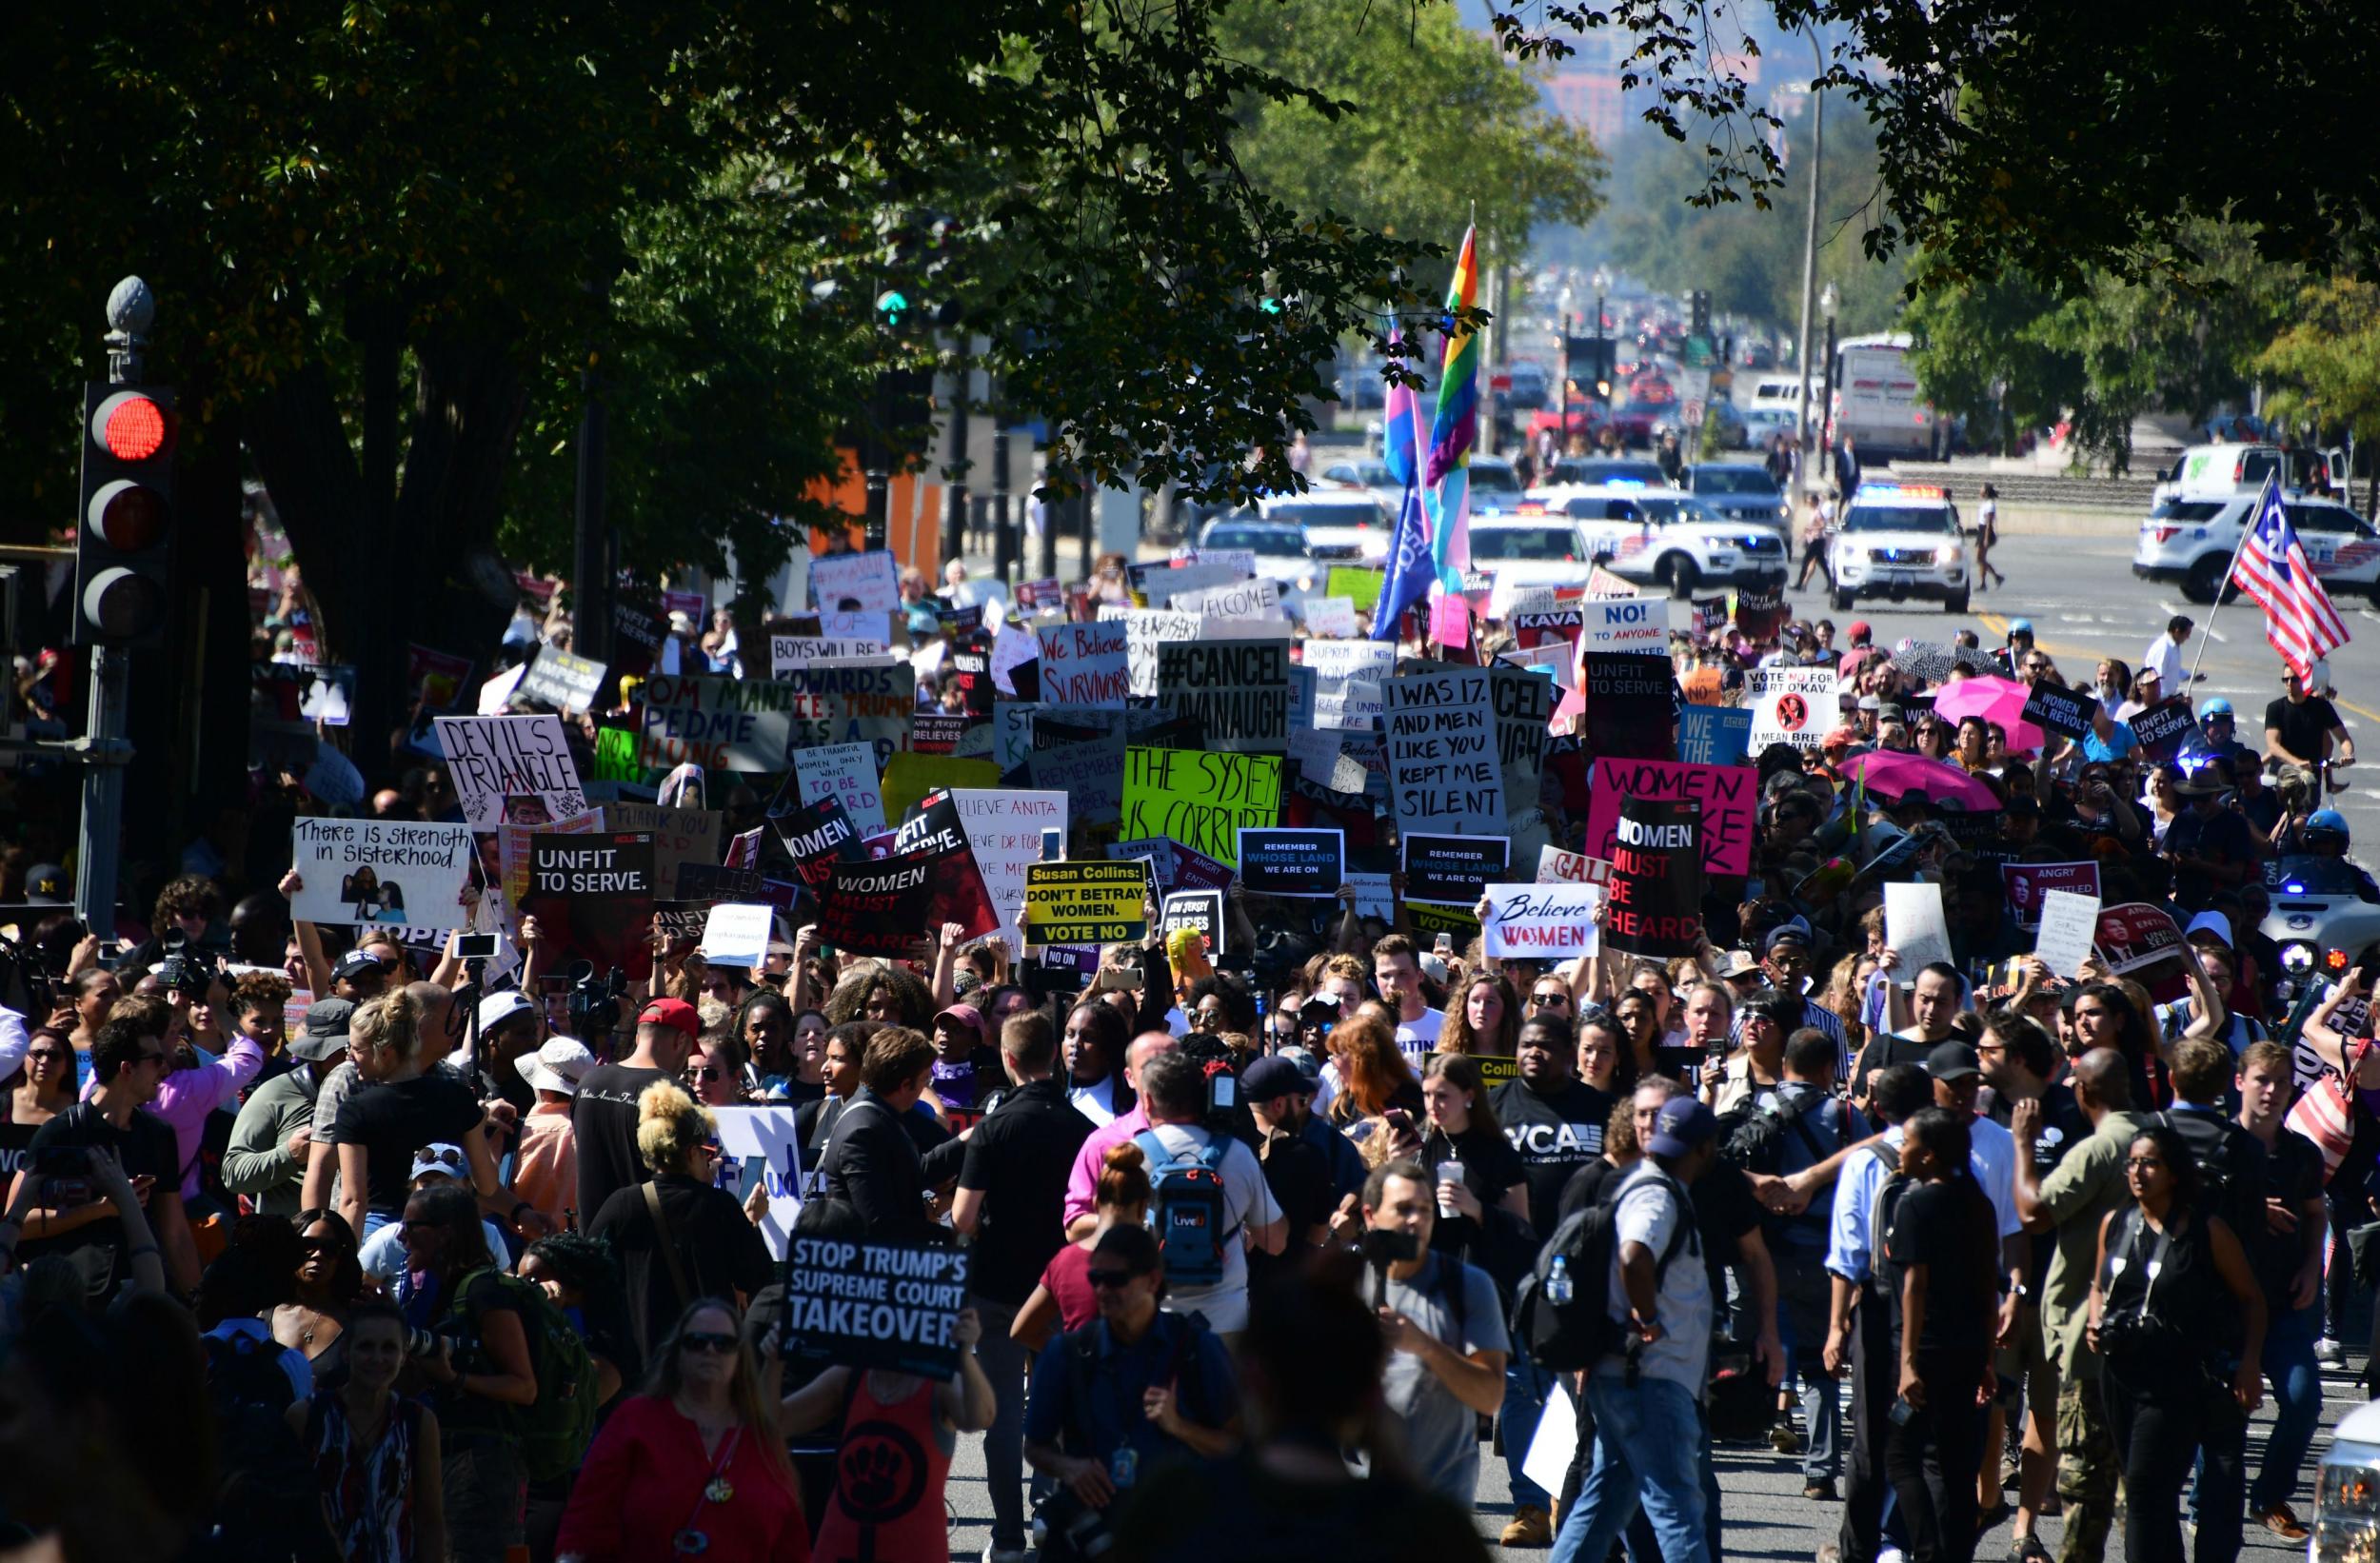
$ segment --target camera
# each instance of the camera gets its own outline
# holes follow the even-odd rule
[[[492,932],[461,934],[456,940],[456,958],[466,960],[493,959],[497,952],[497,936]]]
[[[66,1209],[89,1203],[93,1196],[88,1149],[82,1145],[54,1144],[37,1148],[30,1157],[30,1170],[43,1193],[43,1202],[51,1209]]]
[[[620,967],[611,967],[603,979],[597,979],[592,962],[584,960],[573,962],[565,974],[568,985],[567,1005],[572,1037],[583,1041],[593,1036],[606,1036],[617,1030],[621,1014],[620,999],[626,988],[625,975]]]
[[[1069,1563],[1104,1557],[1112,1550],[1114,1539],[1101,1511],[1087,1506],[1061,1486],[1036,1513],[1031,1528],[1032,1541],[1038,1555],[1047,1563]]]

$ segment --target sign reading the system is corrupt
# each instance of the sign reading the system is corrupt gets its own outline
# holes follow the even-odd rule
[[[1132,745],[1125,751],[1121,836],[1129,839],[1163,836],[1231,868],[1237,868],[1239,830],[1277,824],[1280,811],[1282,760],[1279,756],[1228,754]]]
[[[793,1234],[785,1267],[783,1328],[792,1347],[853,1368],[900,1371],[940,1383],[957,1374],[962,1348],[955,1338],[956,1320],[965,1302],[969,1250],[940,1245],[846,1241]]]

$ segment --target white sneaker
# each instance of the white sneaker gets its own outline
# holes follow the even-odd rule
[[[2343,1366],[2346,1360],[2343,1345],[2336,1339],[2326,1335],[2317,1339],[2314,1348],[2314,1355],[2319,1363],[2334,1367]]]
[[[1877,1553],[1877,1563],[1906,1563],[1906,1555],[1902,1550],[1886,1544]]]
[[[982,1555],[983,1563],[1028,1563],[1031,1553],[1028,1549],[1010,1550],[988,1547]]]

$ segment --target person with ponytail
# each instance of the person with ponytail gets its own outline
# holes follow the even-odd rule
[[[358,1006],[349,1021],[350,1050],[363,1083],[339,1106],[335,1127],[340,1181],[339,1213],[361,1237],[400,1218],[410,1188],[410,1172],[421,1148],[442,1143],[461,1146],[468,1161],[468,1185],[483,1198],[498,1192],[499,1178],[493,1153],[482,1129],[486,1114],[471,1088],[453,1073],[430,1067],[436,1050],[425,1051],[422,1003],[408,990],[397,987]]]

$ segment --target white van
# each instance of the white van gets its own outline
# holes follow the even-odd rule
[[[1797,379],[1789,372],[1784,374],[1769,373],[1760,375],[1755,382],[1751,400],[1747,405],[1747,411],[1778,410],[1790,414],[1797,412],[1805,399],[1814,406],[1824,393],[1820,382]]]
[[[2154,505],[2170,500],[2224,501],[2241,492],[2260,491],[2268,478],[2278,473],[2284,490],[2301,490],[2311,486],[2316,478],[2336,478],[2343,493],[2346,464],[2343,451],[2298,450],[2287,452],[2269,443],[2224,443],[2186,446],[2172,466],[2165,470],[2154,492]]]

